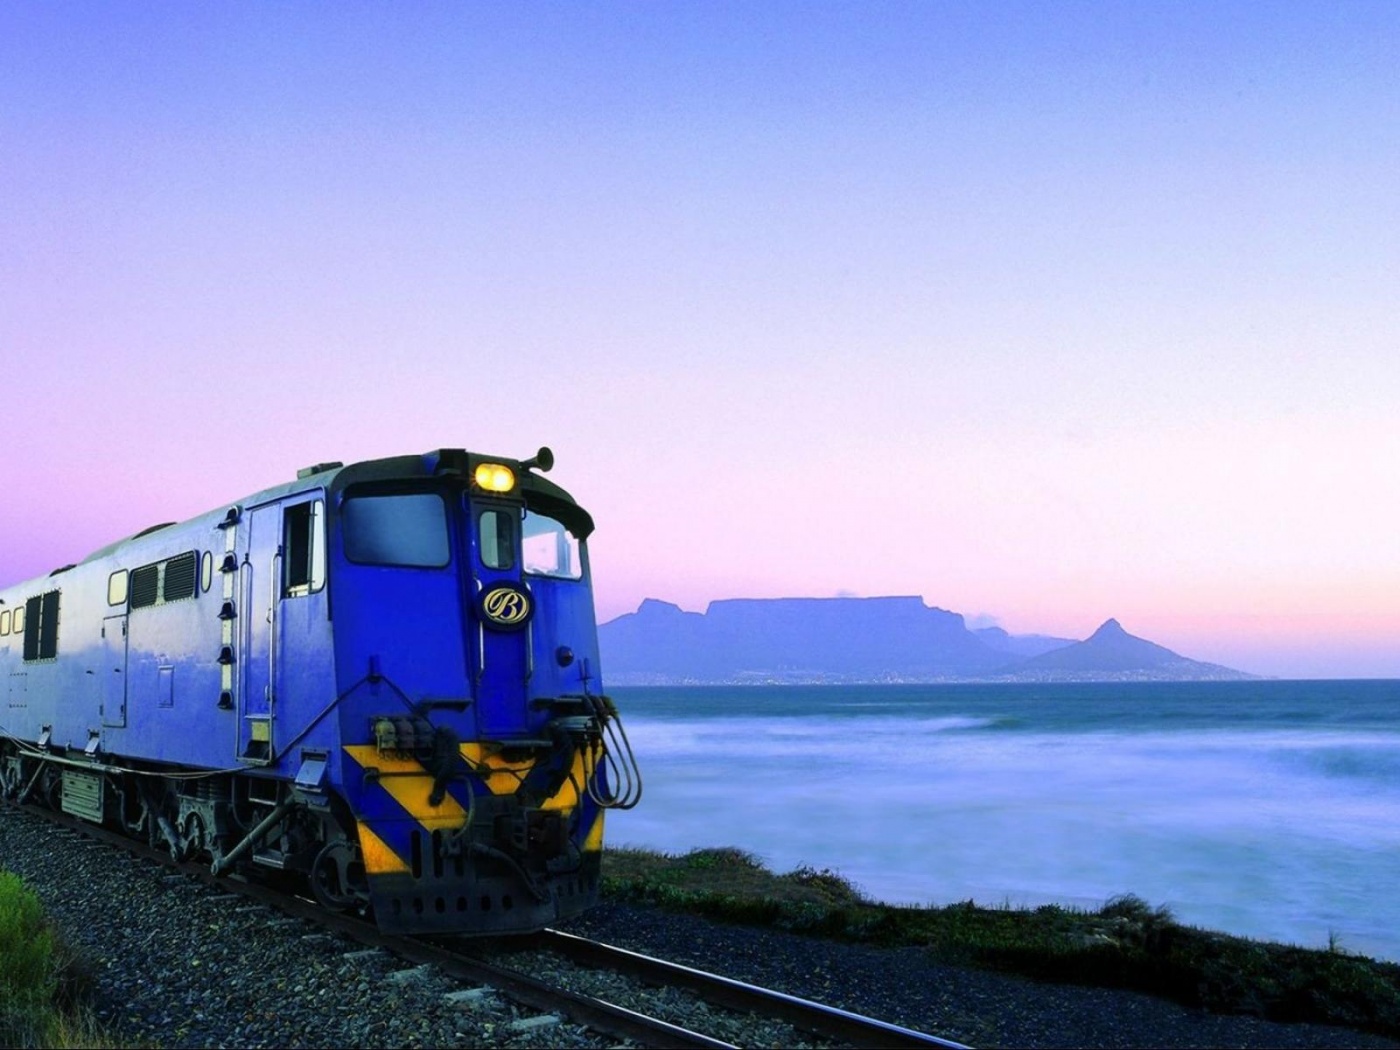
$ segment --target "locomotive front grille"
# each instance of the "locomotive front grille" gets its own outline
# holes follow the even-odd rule
[[[568,740],[444,741],[425,718],[422,733],[413,718],[382,716],[371,721],[374,743],[343,745],[343,753],[362,771],[357,780],[357,831],[376,920],[387,932],[410,933],[472,931],[495,934],[536,930],[582,911],[597,900],[602,818],[581,786],[588,780],[584,754]],[[431,743],[432,757],[419,748],[420,739]],[[411,729],[413,751],[405,751]]]
[[[574,869],[566,874],[533,874],[529,881],[503,857],[475,852],[443,853],[443,832],[411,832],[409,872],[370,879],[370,893],[378,924],[389,933],[422,933],[460,931],[464,924],[481,933],[495,934],[536,930],[579,913],[596,902],[599,888],[599,854],[585,854]]]

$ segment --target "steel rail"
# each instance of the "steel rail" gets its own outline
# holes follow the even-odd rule
[[[326,912],[317,905],[292,899],[297,913],[367,945],[378,947],[420,965],[430,965],[457,979],[486,983],[518,1003],[543,1012],[565,1014],[573,1021],[594,1030],[661,1048],[734,1048],[730,1044],[605,1001],[551,985],[528,976],[417,938],[383,934],[365,920]],[[286,898],[269,891],[270,903],[287,912]]]
[[[859,1014],[585,938],[549,928],[534,938],[539,947],[562,954],[574,961],[619,970],[651,982],[687,988],[707,1000],[734,1010],[755,1012],[783,1020],[797,1029],[863,1047],[925,1048],[932,1047],[967,1049],[965,1045]]]
[[[633,1040],[649,1047],[683,1050],[735,1050],[734,1045],[596,998],[563,989],[424,940],[382,933],[368,920],[329,911],[314,903],[235,876],[214,876],[206,863],[175,861],[169,854],[106,828],[63,813],[27,804],[6,803],[14,808],[175,871],[209,887],[235,893],[270,908],[341,935],[357,943],[382,950],[416,964],[435,967],[454,979],[488,984],[517,1003],[542,1012],[563,1014],[575,1023],[608,1035]]]
[[[453,948],[425,939],[385,934],[364,918],[328,911],[318,904],[236,876],[214,876],[208,864],[174,860],[167,850],[157,849],[99,825],[35,805],[9,802],[10,806],[178,872],[206,886],[235,893],[280,912],[334,932],[366,947],[378,948],[417,965],[432,966],[454,979],[488,984],[519,1004],[544,1012],[559,1013],[590,1029],[658,1048],[730,1048],[734,1045],[590,996],[558,988],[511,969],[491,963],[460,946]],[[962,1044],[820,1003],[552,929],[514,939],[506,951],[533,948],[555,952],[575,962],[625,973],[652,984],[685,988],[705,1000],[731,1010],[755,1013],[783,1021],[800,1030],[859,1047],[925,1048],[937,1047],[969,1050]]]

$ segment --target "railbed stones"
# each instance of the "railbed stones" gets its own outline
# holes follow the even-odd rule
[[[579,1047],[607,1046],[613,1041],[564,1023],[532,1034],[512,1031],[505,1026],[533,1014],[504,1006],[498,1016],[482,1019],[443,1000],[450,983],[433,972],[400,984],[387,976],[402,964],[383,951],[355,952],[348,941],[311,933],[349,951],[338,951],[319,941],[309,945],[306,924],[275,924],[275,911],[219,899],[223,894],[175,885],[160,867],[121,863],[124,853],[114,849],[78,849],[72,841],[55,842],[54,829],[36,817],[0,807],[0,866],[22,876],[39,895],[49,916],[90,975],[91,1006],[99,1024],[126,1045],[176,1047],[290,1047],[334,1045],[371,1047],[528,1046],[546,1042]]]
[[[364,953],[336,937],[312,944],[305,926],[273,926],[268,911],[240,913],[217,893],[162,882],[167,872],[155,865],[124,863],[126,854],[66,836],[56,842],[53,827],[27,814],[0,807],[0,865],[27,880],[90,976],[96,1019],[127,1045],[175,1047],[425,1046],[610,1046],[615,1042],[566,1022],[521,1033],[510,1025],[537,1015],[491,993],[470,1009],[451,996],[466,991],[437,976],[398,985],[385,976],[403,965],[377,948]],[[650,908],[606,904],[567,928],[579,933],[977,1045],[1393,1047],[1396,1043],[1350,1030],[1205,1015],[1139,994],[1038,984],[997,974],[930,965],[919,949],[888,950],[836,943],[771,930],[728,926]],[[633,1009],[649,1010],[620,977],[573,978],[562,971],[541,976]],[[676,1023],[705,1030],[707,1007],[678,997]],[[773,1045],[761,1020],[726,1037],[745,1046]]]
[[[1397,1042],[1356,1030],[1311,1024],[1282,1024],[1245,1016],[1216,1016],[1137,992],[1044,983],[1009,975],[932,963],[919,948],[888,949],[832,941],[766,928],[731,925],[657,908],[607,902],[561,928],[567,931],[839,1007],[974,1046],[1185,1047],[1212,1046],[1259,1047],[1398,1047]]]

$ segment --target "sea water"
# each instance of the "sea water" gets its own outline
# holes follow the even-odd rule
[[[872,898],[902,903],[1059,904],[1094,907],[1123,892],[1169,906],[1180,922],[1312,947],[1338,940],[1344,949],[1400,961],[1400,681],[1261,682],[621,688],[613,690],[644,776],[645,796],[637,809],[610,818],[609,842],[679,852],[702,846],[739,846],[780,872],[804,865],[838,870]]]

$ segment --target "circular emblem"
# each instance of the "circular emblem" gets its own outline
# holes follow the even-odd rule
[[[499,630],[519,630],[527,624],[533,612],[533,604],[528,591],[518,584],[506,582],[497,584],[484,591],[477,600],[482,619],[489,625]]]

